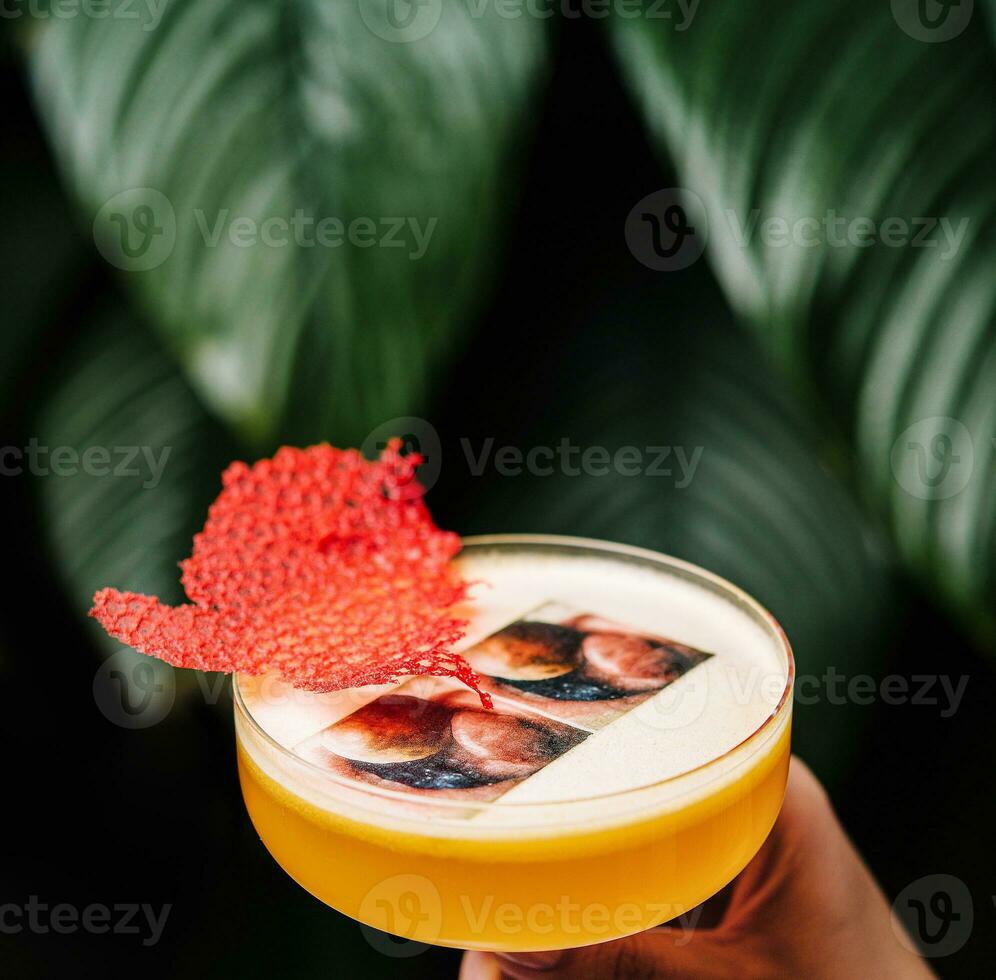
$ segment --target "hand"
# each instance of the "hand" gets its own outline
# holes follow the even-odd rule
[[[523,954],[465,953],[459,980],[554,980],[561,977],[573,980],[664,977],[685,980],[743,980],[747,978],[804,978],[808,980],[862,978],[917,980],[934,976],[925,963],[898,940],[890,906],[838,821],[823,788],[804,764],[793,758],[784,805],[770,837],[744,871],[725,890],[701,908],[702,919],[688,918],[688,926],[661,927],[621,940],[566,951]],[[715,923],[707,928],[703,924],[711,914]]]

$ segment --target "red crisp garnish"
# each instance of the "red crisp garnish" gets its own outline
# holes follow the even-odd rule
[[[91,613],[111,635],[138,650],[176,666],[215,671],[261,674],[274,670],[296,686],[320,692],[394,681],[405,675],[453,676],[478,692],[486,708],[492,705],[469,664],[449,647],[464,635],[465,622],[449,615],[448,608],[466,596],[467,585],[449,562],[461,547],[458,535],[435,527],[413,473],[422,459],[416,454],[402,455],[396,438],[373,463],[354,450],[340,450],[325,444],[303,449],[281,448],[275,456],[251,466],[235,462],[222,474],[223,490],[210,508],[204,530],[195,536],[192,556],[181,564],[183,585],[192,604],[169,608],[153,597],[105,588],[95,595]]]

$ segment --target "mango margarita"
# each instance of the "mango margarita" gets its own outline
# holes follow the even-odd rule
[[[793,662],[788,644],[771,616],[737,588],[693,566],[640,549],[548,536],[468,538],[458,560],[462,576],[475,583],[472,600],[456,611],[471,624],[458,649],[478,672],[495,705],[489,712],[463,685],[436,677],[328,694],[306,693],[270,676],[236,679],[236,726],[240,777],[248,812],[263,842],[286,872],[321,901],[370,926],[414,940],[469,949],[524,951],[571,947],[618,938],[684,915],[728,883],[759,849],[776,818],[784,792],[789,756]]]

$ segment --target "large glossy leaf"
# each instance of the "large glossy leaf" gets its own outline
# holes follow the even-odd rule
[[[429,500],[450,525],[467,532],[537,532],[575,534],[626,542],[665,551],[716,571],[753,593],[778,616],[793,643],[801,674],[806,676],[797,745],[827,779],[842,774],[861,734],[862,708],[830,704],[824,674],[829,666],[849,677],[880,670],[888,654],[893,597],[887,563],[845,490],[820,466],[814,438],[746,333],[736,328],[723,306],[697,294],[660,289],[605,302],[588,320],[572,327],[569,341],[526,365],[515,347],[488,367],[501,384],[484,386],[476,399],[461,396],[457,420],[444,429],[440,481]],[[523,463],[534,447],[551,447],[557,454],[540,453],[533,468]],[[660,306],[668,308],[667,330],[658,325]],[[565,442],[573,448],[566,456],[559,448]],[[501,453],[507,445],[522,456]]]
[[[189,554],[192,536],[202,526],[207,507],[218,491],[220,470],[241,453],[197,400],[191,388],[153,334],[132,315],[111,310],[90,323],[59,367],[34,428],[37,446],[33,468],[49,549],[72,605],[82,617],[97,589],[111,585],[160,596],[167,602],[183,602],[178,562]],[[194,692],[199,681],[188,671],[178,671],[126,649],[91,622],[93,639],[103,653],[117,657],[106,669],[116,672],[95,697],[127,697],[146,712],[135,720],[104,703],[105,714],[118,723],[151,722],[170,707],[175,689]],[[154,690],[158,701],[144,702],[143,697]],[[213,682],[204,690],[220,694]]]
[[[700,5],[689,30],[677,34],[667,22],[647,16],[611,19],[609,31],[621,64],[661,149],[675,162],[683,186],[698,195],[708,216],[708,254],[732,304],[754,324],[765,345],[806,389],[820,392],[833,427],[850,438],[855,481],[887,524],[907,565],[981,636],[992,638],[996,596],[996,265],[996,118],[983,94],[995,90],[996,62],[982,4],[942,5],[955,37],[921,27],[916,0],[844,6],[831,0],[753,2]]]
[[[34,79],[51,136],[104,256],[124,270],[206,403],[262,446],[279,436],[303,443],[324,437],[345,444],[361,439],[372,420],[409,409],[424,397],[441,362],[452,354],[488,280],[514,160],[544,47],[544,20],[501,17],[492,5],[473,11],[461,0],[411,6],[408,27],[388,0],[330,3],[317,0],[171,0],[127,16],[85,17],[45,21],[34,57]]]
[[[90,259],[82,236],[72,233],[73,211],[56,181],[40,139],[14,116],[9,131],[3,134],[4,174],[0,187],[0,212],[4,216],[0,231],[0,278],[6,322],[0,333],[0,416],[16,415],[32,380],[24,371],[42,347],[60,304],[75,287]],[[0,77],[14,85],[5,71]]]

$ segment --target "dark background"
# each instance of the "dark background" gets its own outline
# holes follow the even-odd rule
[[[111,725],[94,705],[92,637],[64,596],[43,541],[34,477],[0,478],[7,532],[0,671],[3,699],[0,729],[6,766],[0,869],[0,901],[24,902],[32,894],[49,903],[133,902],[172,905],[161,943],[145,949],[140,936],[0,935],[0,974],[6,977],[92,976],[454,976],[459,954],[434,948],[411,957],[387,958],[391,939],[368,940],[357,925],[312,899],[281,871],[258,841],[242,806],[236,775],[229,693],[215,706],[188,698],[157,726],[131,733]],[[715,303],[716,287],[703,262],[663,282],[631,259],[619,229],[633,201],[667,182],[591,23],[568,23],[530,157],[492,304],[451,388],[438,393],[434,415],[449,454],[460,434],[481,432],[514,442],[538,386],[562,383],[578,359],[605,360],[617,349],[618,335],[598,318],[598,308],[620,296],[638,307],[643,300],[690,305]],[[941,872],[963,879],[975,899],[975,928],[962,951],[933,963],[944,977],[984,977],[996,959],[996,849],[992,845],[996,798],[989,747],[996,737],[996,677],[922,591],[900,577],[894,626],[885,637],[887,671],[907,676],[938,671],[971,677],[961,709],[945,720],[933,706],[850,706],[859,733],[857,755],[830,788],[843,820],[890,898],[918,877]],[[2,443],[25,446],[48,372],[70,341],[79,311],[119,288],[96,256],[48,298],[53,326],[10,388]],[[58,184],[18,69],[6,56],[3,74],[6,120],[0,136],[8,173],[27,171],[39,183]],[[510,498],[508,508],[477,509],[474,488],[447,472],[428,500],[441,524],[467,531],[531,530],[527,509]],[[544,350],[527,358],[522,353],[539,332]],[[7,215],[24,202],[8,192]],[[796,725],[804,731],[809,713],[801,710]],[[12,274],[15,255],[7,254],[3,264]],[[65,237],[86,235],[66,224]]]

